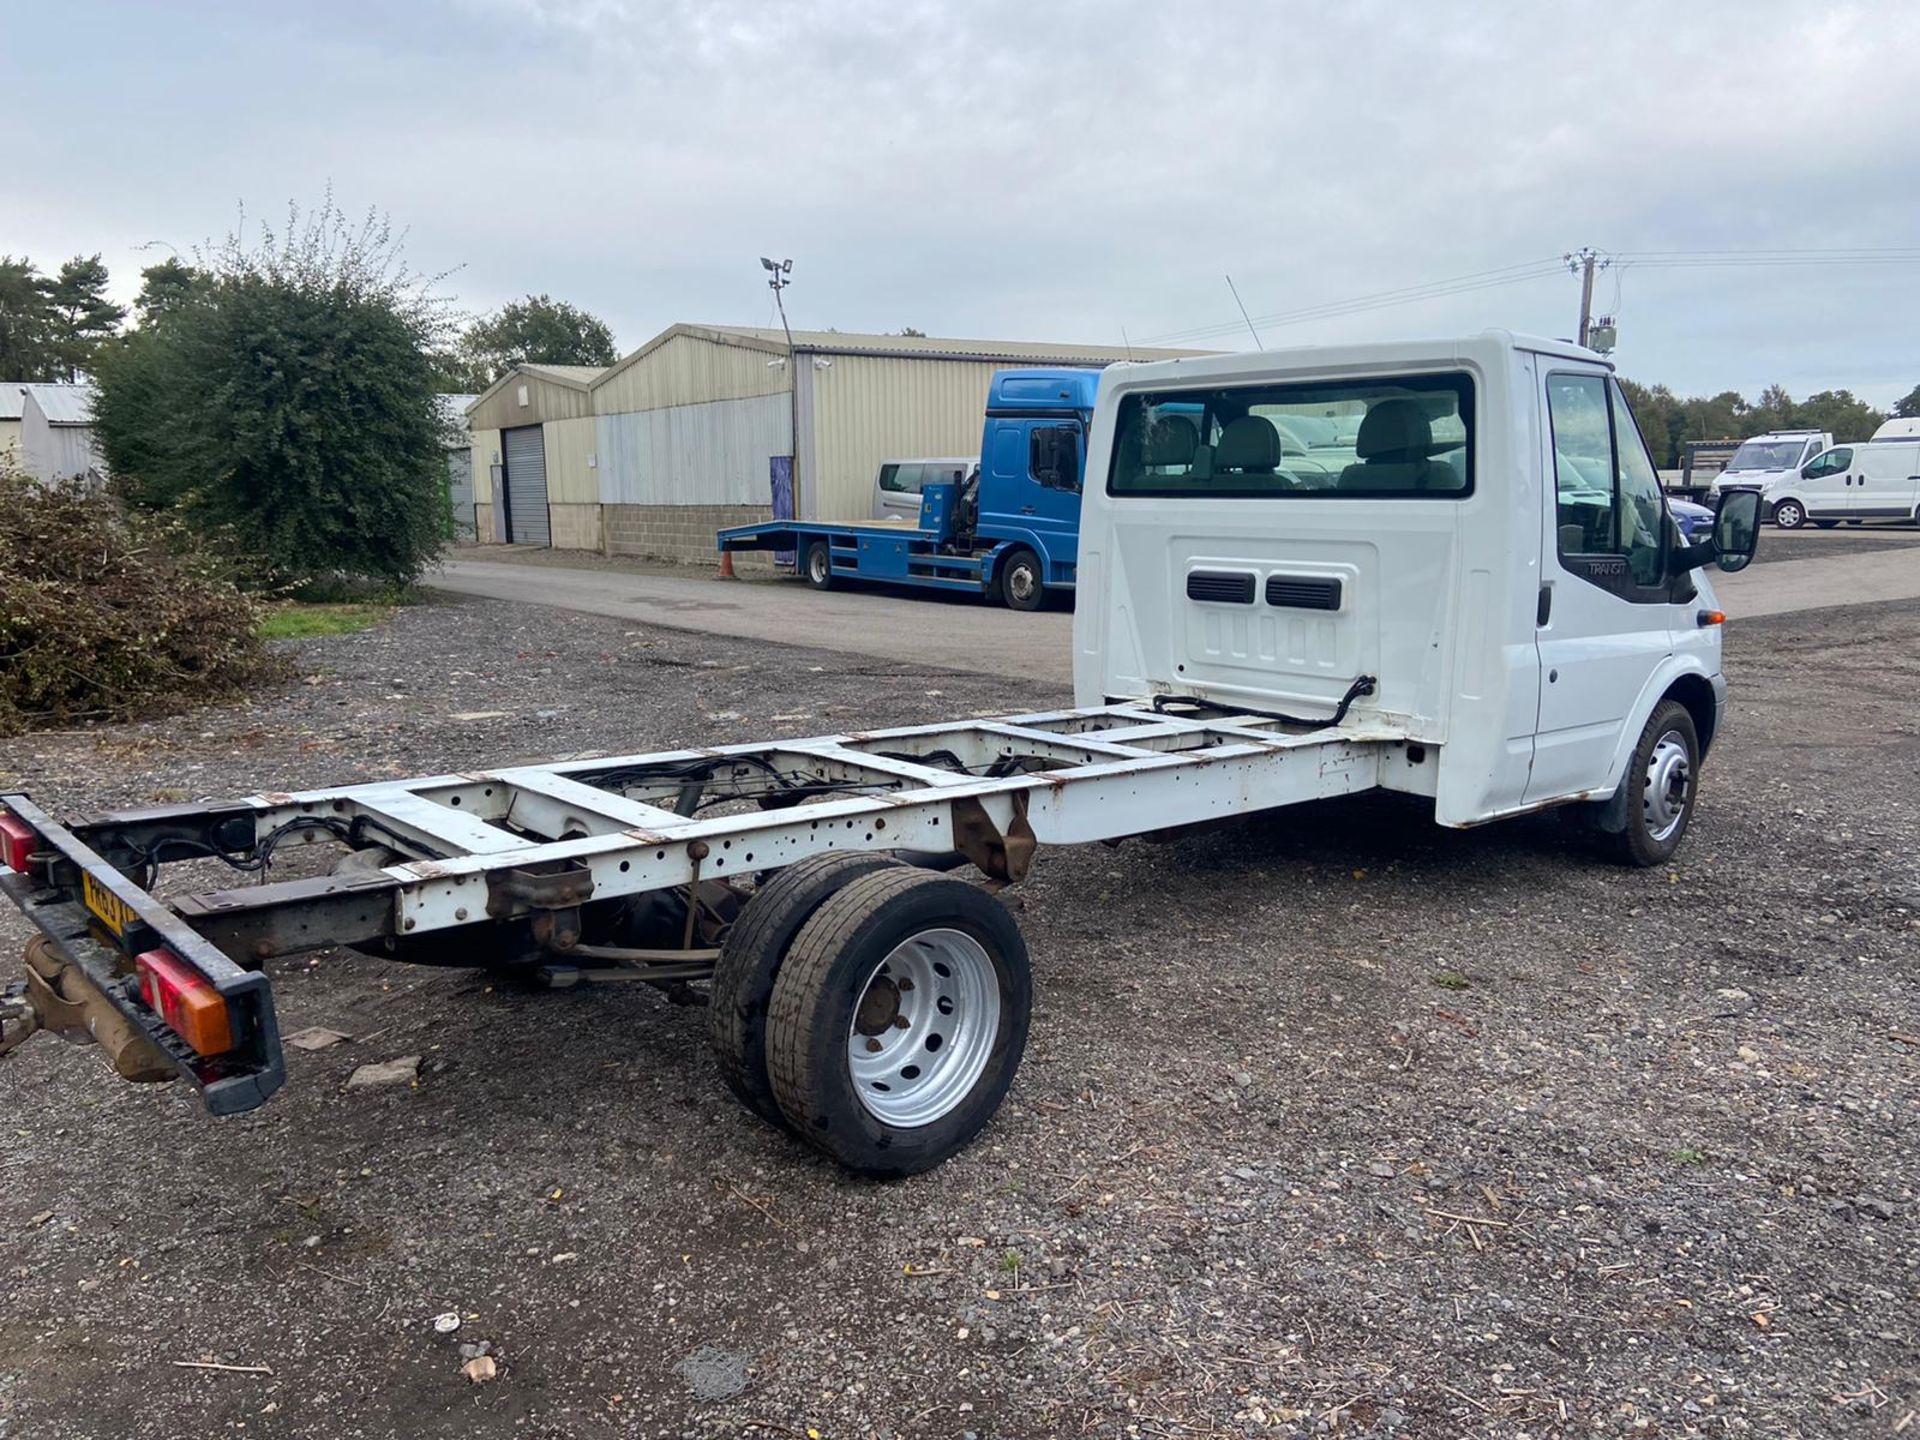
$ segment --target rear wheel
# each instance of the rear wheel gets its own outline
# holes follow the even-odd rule
[[[808,545],[805,552],[803,570],[807,583],[815,589],[824,590],[832,588],[834,582],[829,545],[823,540],[815,540]]]
[[[1826,519],[1824,520],[1816,520],[1813,522],[1816,528],[1825,529],[1831,529],[1836,527],[1840,523],[1836,520]]]
[[[1790,530],[1799,528],[1806,523],[1807,517],[1805,509],[1801,502],[1791,499],[1783,499],[1776,504],[1774,512],[1775,523],[1780,528]]]
[[[767,1013],[777,976],[792,940],[822,903],[854,879],[894,865],[887,856],[868,853],[828,853],[811,856],[777,872],[753,895],[726,936],[713,976],[709,1012],[709,1040],[724,1082],[743,1103],[771,1124],[786,1126],[768,1078],[766,1062]]]
[[[1666,700],[1657,705],[1637,742],[1623,780],[1624,824],[1619,832],[1600,831],[1603,850],[1620,863],[1644,868],[1663,863],[1675,853],[1686,833],[1695,804],[1699,763],[1698,738],[1691,715],[1678,701]]]
[[[1011,553],[1001,566],[999,587],[1003,601],[1010,609],[1026,612],[1038,611],[1044,600],[1045,591],[1042,565],[1037,555],[1025,548]]]
[[[966,1146],[992,1118],[1010,1086],[1024,1050],[1031,1004],[1031,979],[1026,946],[1005,907],[973,884],[904,868],[857,877],[820,906],[792,944],[775,985],[768,1022],[768,1074],[781,1110],[793,1130],[851,1170],[890,1179],[926,1171]]]

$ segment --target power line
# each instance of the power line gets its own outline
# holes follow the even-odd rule
[[[1610,252],[1614,265],[1644,270],[1797,266],[1816,267],[1920,263],[1920,247],[1833,248]],[[1565,257],[1557,257],[1262,315],[1250,322],[1266,328],[1278,328],[1510,285],[1564,273]],[[1243,324],[1224,322],[1145,337],[1142,343],[1165,344],[1222,337],[1240,330]]]

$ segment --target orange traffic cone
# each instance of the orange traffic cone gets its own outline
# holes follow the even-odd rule
[[[728,580],[737,578],[734,570],[732,552],[723,550],[720,555],[719,569],[716,578],[723,580]]]

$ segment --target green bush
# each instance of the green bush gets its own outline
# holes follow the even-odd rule
[[[0,695],[0,734],[77,722],[143,717],[226,696],[280,673],[284,663],[270,653],[256,634],[263,606],[233,582],[234,560],[172,516],[142,514],[79,482],[44,488],[18,474],[0,472]]]
[[[378,217],[350,227],[330,202],[310,219],[293,214],[284,233],[264,231],[256,242],[237,236],[198,260],[177,299],[98,360],[95,432],[110,467],[139,505],[152,509],[178,508],[197,527],[230,532],[237,544],[262,562],[258,579],[275,585],[354,576],[401,584],[416,578],[451,533],[442,420],[436,407],[434,353],[443,348],[449,328],[444,307],[398,260],[397,244]]]

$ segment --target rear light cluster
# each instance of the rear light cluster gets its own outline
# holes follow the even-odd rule
[[[134,957],[141,991],[148,1006],[195,1051],[204,1056],[223,1055],[234,1048],[231,1017],[225,1000],[205,977],[167,949],[157,948]]]
[[[0,862],[13,871],[23,874],[30,873],[31,857],[40,844],[39,838],[32,829],[10,811],[0,808]]]

